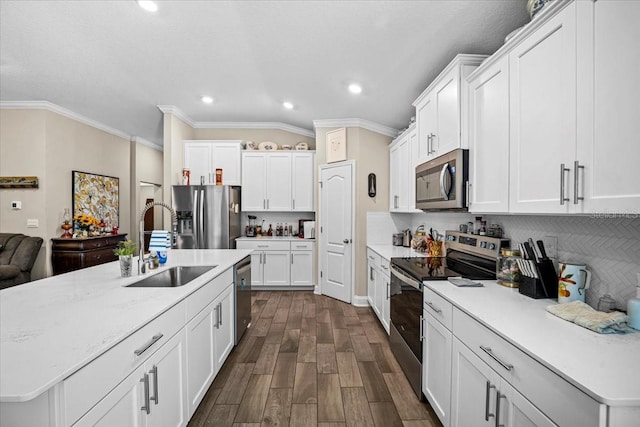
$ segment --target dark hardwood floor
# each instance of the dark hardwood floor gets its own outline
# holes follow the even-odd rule
[[[390,350],[387,336],[370,307],[359,308],[327,297],[315,295],[309,291],[292,291],[274,292],[256,291],[252,298],[252,325],[227,360],[189,423],[189,427],[204,426],[316,426],[441,427],[440,423],[430,406],[418,400]]]

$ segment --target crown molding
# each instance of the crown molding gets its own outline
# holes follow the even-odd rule
[[[201,129],[275,129],[310,137],[315,137],[315,132],[305,129],[279,122],[196,122],[194,127]]]
[[[399,132],[397,129],[364,119],[354,118],[349,118],[345,119],[335,119],[313,120],[314,128],[350,127],[359,127],[393,138],[397,136]]]
[[[156,150],[162,152],[164,151],[163,147],[160,146],[154,143],[143,138],[135,136],[131,138],[131,141],[148,147]]]
[[[90,126],[126,140],[130,142],[132,136],[121,131],[77,113],[47,101],[0,101],[0,109],[29,109],[46,110],[66,117]]]
[[[157,106],[162,113],[171,113],[191,127],[195,128],[196,123],[192,120],[184,113],[176,107],[172,105],[159,105]]]

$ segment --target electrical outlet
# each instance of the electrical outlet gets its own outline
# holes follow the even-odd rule
[[[557,259],[558,255],[558,241],[557,236],[545,236],[540,240],[542,240],[548,257],[550,258]]]

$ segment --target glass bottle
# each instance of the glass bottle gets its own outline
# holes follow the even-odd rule
[[[267,232],[267,236],[272,236],[273,231],[272,230],[272,224],[269,224],[269,228]]]
[[[506,248],[503,248],[497,259],[497,270],[496,275],[498,283],[504,286],[515,288],[519,287],[520,277],[520,268],[519,270],[518,262],[521,257],[520,251]]]

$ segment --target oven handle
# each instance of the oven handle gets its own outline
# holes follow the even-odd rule
[[[391,269],[391,274],[403,282],[421,291],[422,291],[422,283],[412,278],[407,276],[404,274],[394,266],[392,264]]]

